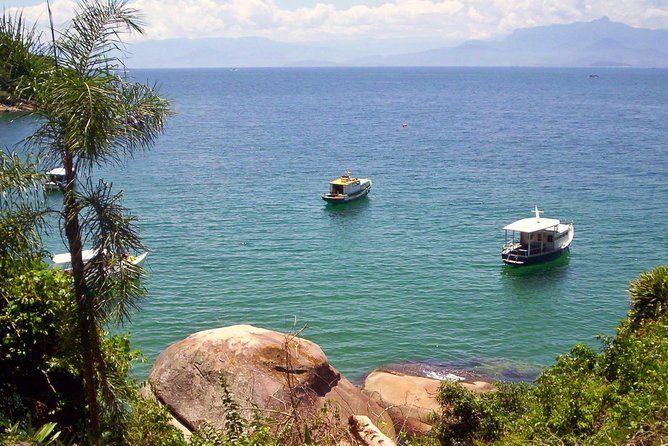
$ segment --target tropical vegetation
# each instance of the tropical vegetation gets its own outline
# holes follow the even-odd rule
[[[34,25],[29,25],[20,14],[13,15],[3,14],[0,18],[0,71],[0,104],[11,105],[19,105],[27,102],[33,82],[40,77],[53,62],[48,58],[43,56],[44,48],[38,38]]]
[[[544,370],[533,385],[519,384],[500,385],[498,392],[478,395],[453,384],[443,384],[439,397],[444,410],[438,422],[437,438],[443,445],[474,444],[616,445],[668,445],[668,266],[660,266],[631,282],[629,289],[631,307],[627,318],[620,323],[614,337],[602,339],[603,347],[600,352],[584,345],[577,345],[568,353],[558,357],[554,365]]]

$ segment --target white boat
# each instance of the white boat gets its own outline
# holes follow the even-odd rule
[[[351,177],[349,172],[347,169],[342,176],[329,182],[330,188],[329,192],[322,195],[322,199],[330,203],[345,203],[364,197],[370,192],[372,183],[370,179],[366,178],[357,178]]]
[[[47,180],[44,187],[48,190],[57,190],[64,189],[66,185],[66,174],[65,169],[61,167],[62,168],[56,168],[46,173],[47,177]]]
[[[537,205],[534,210],[534,217],[518,220],[504,227],[505,235],[505,241],[502,251],[502,260],[509,265],[519,266],[544,262],[556,258],[568,250],[574,236],[574,228],[573,223],[561,223],[559,219],[541,218]]]
[[[71,271],[71,257],[70,253],[63,253],[61,254],[57,254],[52,257],[53,266],[60,268],[64,271]],[[126,261],[133,265],[138,265],[142,263],[149,252],[145,252],[137,256],[132,255],[127,257]],[[94,258],[97,252],[94,248],[89,250],[82,250],[82,257],[84,264]]]

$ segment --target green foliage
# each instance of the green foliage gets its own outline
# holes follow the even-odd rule
[[[245,423],[242,416],[239,404],[235,401],[224,376],[221,374],[221,385],[223,388],[223,398],[221,402],[225,408],[225,432],[227,437],[232,441],[237,441],[242,437],[245,427]]]
[[[4,11],[0,19],[0,69],[0,103],[15,104],[24,101],[30,100],[33,90],[29,87],[34,84],[34,79],[40,76],[51,64],[49,60],[41,55],[45,49],[40,43],[34,25],[27,24],[20,13],[12,16]]]
[[[142,398],[137,393],[137,397],[132,401],[132,415],[131,422],[127,426],[124,435],[126,444],[131,445],[156,446],[185,446],[186,442],[181,432],[174,426],[170,422],[170,416],[165,408],[160,406],[154,401]]]
[[[39,230],[43,228],[43,217],[45,210],[45,199],[43,187],[44,177],[38,171],[37,163],[30,157],[26,159],[14,153],[0,151],[0,241],[0,277],[9,277],[15,269],[23,265],[32,263],[35,258],[41,257],[41,242]]]
[[[225,418],[224,429],[218,429],[207,423],[202,423],[190,438],[189,446],[249,446],[260,445],[271,446],[281,444],[271,433],[269,426],[270,422],[262,417],[258,410],[253,410],[253,417],[251,421],[244,419],[239,405],[234,398],[230,390],[225,377],[221,374],[220,381],[223,391],[223,398],[221,403],[225,409]]]
[[[531,408],[536,412],[531,415],[540,417],[542,423],[536,430],[535,434],[542,436],[555,435],[569,444],[575,444],[593,433],[596,428],[596,424],[604,410],[603,402],[606,396],[607,384],[604,378],[599,375],[598,368],[599,355],[589,347],[579,344],[574,347],[570,353],[560,356],[553,366],[543,371],[539,378],[533,392],[535,403]]]
[[[632,282],[630,288],[632,306],[627,319],[620,324],[614,339],[607,340],[601,354],[584,345],[577,345],[567,354],[558,357],[554,365],[544,370],[533,386],[502,385],[497,392],[483,395],[473,394],[456,385],[444,385],[439,395],[444,411],[437,431],[441,444],[487,444],[622,445],[660,445],[668,443],[668,323],[666,281],[668,268],[661,266]]]
[[[245,433],[234,439],[230,437],[223,431],[217,429],[207,424],[203,424],[191,437],[188,446],[276,446],[280,444],[272,435],[268,426],[264,426],[249,433]]]
[[[60,436],[61,432],[56,430],[58,424],[51,422],[43,425],[39,428],[35,430],[30,428],[26,429],[21,427],[18,423],[7,427],[0,435],[0,444],[4,445],[13,446],[19,445],[24,446],[32,445],[37,446],[46,446],[59,444],[58,440]]]
[[[437,398],[444,408],[443,414],[437,425],[435,433],[444,445],[461,445],[479,442],[489,442],[500,437],[514,417],[524,411],[528,395],[528,386],[521,384],[499,384],[497,392],[477,394],[468,390],[459,384],[445,381],[442,385]]]
[[[38,422],[54,419],[66,423],[75,421],[80,415],[80,380],[77,373],[78,361],[72,342],[73,323],[72,318],[73,303],[71,299],[69,279],[60,271],[47,269],[40,259],[28,265],[15,264],[14,268],[5,268],[0,280],[0,355],[2,362],[0,369],[0,412],[6,417],[17,420],[29,419]]]
[[[629,293],[631,301],[631,310],[629,316],[631,323],[634,327],[641,326],[643,322],[660,318],[665,316],[668,311],[668,266],[660,266],[651,271],[643,273],[638,279],[631,282],[629,289]]]
[[[131,348],[129,336],[123,335],[107,336],[103,334],[102,345],[106,376],[106,391],[111,393],[112,397],[100,398],[104,403],[102,407],[102,437],[105,443],[117,445],[170,446],[185,446],[185,441],[182,434],[177,428],[170,424],[170,418],[167,410],[159,405],[156,401],[142,397],[139,385],[131,375],[131,367],[134,362],[144,359],[138,350]]]

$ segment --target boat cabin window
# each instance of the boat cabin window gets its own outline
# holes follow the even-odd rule
[[[547,239],[548,243],[554,242],[553,241],[553,237],[552,235],[548,235]]]
[[[331,185],[331,193],[334,194],[343,194],[343,185]]]

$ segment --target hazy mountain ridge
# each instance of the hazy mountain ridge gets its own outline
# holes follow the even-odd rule
[[[299,43],[279,42],[260,37],[189,39],[175,39],[137,43],[130,47],[132,56],[128,63],[130,67],[154,68],[181,67],[254,67],[311,66],[615,66],[668,67],[668,30],[636,28],[604,18],[595,21],[542,26],[517,30],[504,39],[496,41],[471,40],[453,47],[440,45],[432,41],[412,41],[408,39],[374,39]]]
[[[551,25],[517,30],[501,41],[471,41],[452,48],[443,48],[382,58],[355,60],[354,65],[386,65],[390,66],[411,65],[440,66],[617,66],[668,67],[668,30],[654,30],[634,28],[624,24],[612,22],[605,17],[591,22],[579,22],[563,25]]]

